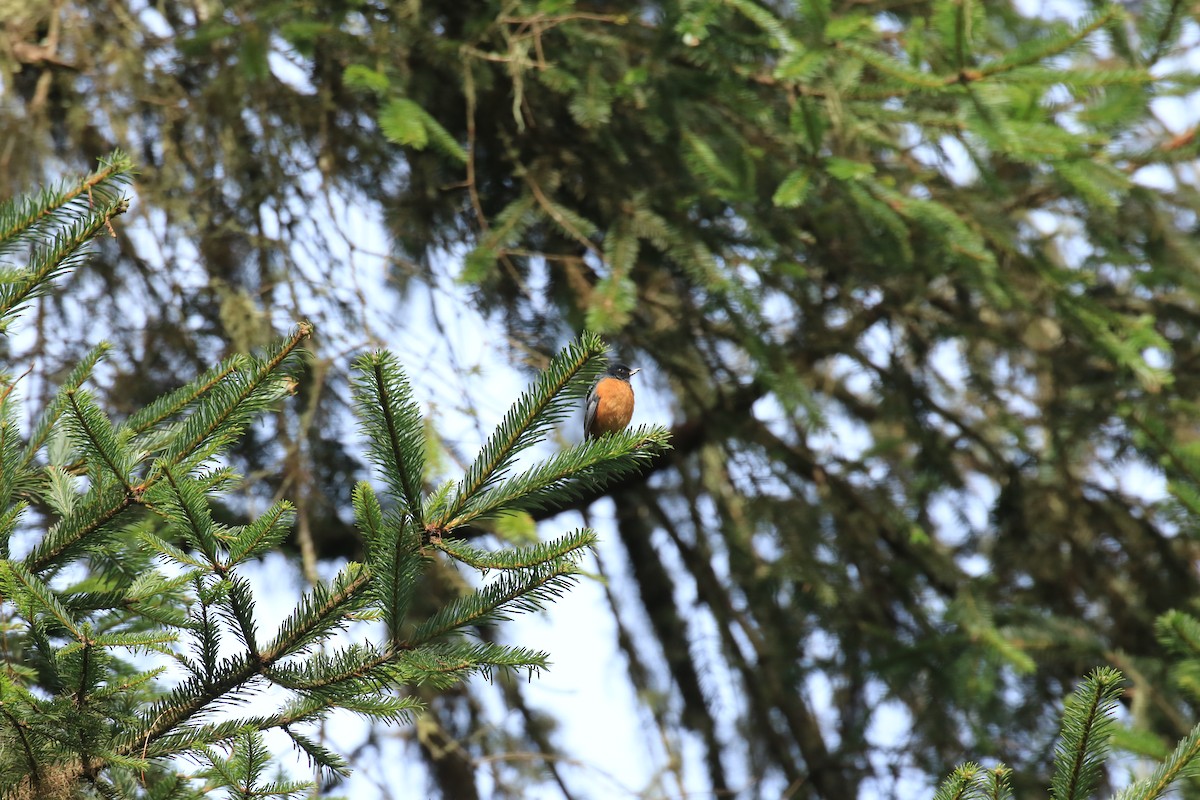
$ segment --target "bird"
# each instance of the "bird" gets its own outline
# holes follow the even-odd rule
[[[634,407],[634,392],[629,379],[640,370],[633,369],[622,363],[616,363],[611,365],[589,390],[586,401],[584,422],[585,438],[595,438],[601,435],[623,430],[630,422]]]

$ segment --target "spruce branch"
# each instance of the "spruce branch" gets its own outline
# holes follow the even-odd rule
[[[273,665],[264,673],[279,686],[296,691],[303,691],[315,694],[330,693],[360,694],[364,691],[379,692],[388,685],[385,666],[393,654],[387,649],[381,649],[373,644],[356,642],[340,649],[313,653],[302,659],[289,660]]]
[[[1114,800],[1153,800],[1164,796],[1172,784],[1181,777],[1188,774],[1196,775],[1195,767],[1200,761],[1200,725],[1196,725],[1177,745],[1170,755],[1160,764],[1150,776],[1127,786]]]
[[[443,539],[430,545],[445,553],[455,560],[474,568],[484,574],[492,570],[519,570],[532,568],[539,564],[561,558],[572,557],[580,551],[594,547],[597,537],[593,531],[584,528],[554,540],[525,548],[506,548],[495,552],[475,547],[462,540],[454,539]]]
[[[408,381],[394,356],[386,352],[376,352],[361,356],[352,367],[358,375],[353,384],[355,403],[368,443],[369,458],[379,469],[418,527],[424,527],[422,502],[425,438],[422,418]]]
[[[35,743],[27,722],[31,715],[31,695],[24,687],[14,682],[10,675],[0,675],[0,731],[16,739],[19,745],[17,750],[23,760],[24,774],[29,775],[35,788],[40,784],[42,768],[41,757],[41,748],[35,748]]]
[[[1003,56],[982,66],[979,71],[985,76],[992,76],[1024,66],[1041,63],[1060,55],[1080,45],[1092,34],[1123,16],[1124,12],[1119,5],[1113,4],[1095,10],[1071,27],[1067,27],[1059,34],[1029,41],[1014,48]]]
[[[111,220],[128,209],[128,201],[124,199],[115,199],[82,220],[69,225],[53,236],[49,244],[33,253],[28,268],[17,275],[9,282],[0,285],[0,331],[6,327],[10,318],[21,310],[26,302],[47,293],[53,280],[76,266],[83,258],[85,245],[92,239],[111,224]]]
[[[145,633],[124,632],[120,633],[94,634],[88,639],[93,646],[105,648],[118,648],[136,651],[151,651],[169,654],[173,652],[170,647],[178,641],[178,635],[171,632],[149,632]],[[81,642],[68,643],[59,653],[63,655],[67,655],[84,646]],[[130,688],[131,684],[123,684],[122,689]]]
[[[20,197],[0,203],[0,252],[26,239],[33,238],[40,227],[52,222],[64,212],[80,216],[88,214],[95,206],[98,199],[101,206],[111,205],[120,198],[113,192],[128,183],[134,172],[132,161],[123,151],[116,150],[100,160],[98,169],[76,182],[74,186],[57,190],[43,190],[33,197]]]
[[[227,577],[228,570],[219,558],[219,543],[215,524],[205,498],[194,481],[180,478],[167,463],[157,463],[153,469],[167,478],[165,484],[158,484],[145,493],[144,498],[147,506],[164,517],[171,525],[173,531],[204,555],[208,566],[220,577]]]
[[[374,691],[366,690],[360,688],[356,691],[335,694],[330,699],[321,701],[328,707],[335,707],[355,712],[375,720],[396,724],[405,723],[411,721],[413,714],[424,708],[423,702],[417,697],[391,694],[376,687]],[[310,694],[318,698],[323,697],[318,691]],[[347,689],[355,688],[347,685]]]
[[[1120,672],[1111,668],[1096,668],[1067,699],[1064,707],[1060,737],[1055,752],[1055,774],[1052,781],[1051,794],[1056,800],[1086,800],[1095,789],[1109,748],[1114,721],[1112,714],[1122,691],[1121,684],[1123,678]]]
[[[510,478],[513,461],[581,399],[604,346],[594,335],[566,349],[509,413],[453,494],[424,494],[424,429],[404,373],[391,355],[382,352],[360,359],[356,398],[377,466],[399,503],[385,511],[368,484],[354,490],[355,515],[367,545],[366,563],[347,565],[330,584],[313,586],[268,640],[260,643],[255,597],[239,565],[274,548],[288,533],[294,516],[291,504],[281,500],[243,526],[216,523],[207,494],[228,491],[234,478],[228,469],[201,470],[290,387],[288,373],[311,326],[304,324],[262,358],[235,355],[114,425],[83,385],[106,349],[98,346],[77,365],[23,442],[5,394],[0,431],[0,528],[11,530],[25,502],[11,502],[20,490],[53,509],[60,518],[24,559],[0,561],[0,584],[26,622],[22,644],[33,666],[14,666],[0,680],[0,731],[7,742],[25,741],[25,748],[8,748],[5,765],[21,771],[11,780],[0,775],[0,793],[20,783],[40,786],[43,762],[59,751],[71,753],[68,780],[86,780],[98,796],[122,797],[143,791],[127,781],[136,772],[147,792],[182,785],[177,781],[148,786],[145,774],[161,772],[161,759],[182,755],[205,758],[211,783],[248,796],[291,796],[303,786],[265,779],[270,757],[260,733],[281,728],[317,767],[345,775],[346,762],[296,729],[341,708],[384,722],[404,722],[421,701],[387,691],[398,685],[448,686],[468,675],[503,669],[542,670],[549,661],[544,652],[489,643],[473,644],[444,640],[462,629],[543,607],[576,579],[578,555],[596,539],[588,530],[518,551],[491,553],[429,535],[427,508],[467,510],[477,518],[575,496],[631,472],[667,443],[663,431],[639,430],[588,443]],[[34,266],[9,285],[10,309],[18,306],[78,257],[78,246],[125,203],[93,185],[89,202],[107,198],[114,204],[64,222],[51,244],[34,254]],[[450,603],[424,621],[408,621],[414,591],[431,553],[438,550],[482,570],[499,569],[500,578]],[[313,650],[353,620],[381,620],[389,626],[386,644],[355,643],[328,655]],[[268,682],[294,695],[278,712],[211,721]],[[137,670],[121,659],[130,653],[165,655],[188,674],[165,694],[154,686],[166,665]],[[81,559],[91,575],[66,589],[55,588],[64,567]],[[50,698],[40,703],[13,680],[36,680]],[[44,471],[31,469],[47,445],[51,461]],[[171,577],[151,567],[156,558],[172,562]],[[74,454],[82,455],[89,482],[80,477]]]
[[[40,573],[52,567],[59,566],[80,556],[86,548],[100,546],[108,539],[111,523],[136,504],[124,487],[111,486],[90,494],[77,513],[61,519],[33,549],[24,560],[25,567],[35,573]]]
[[[280,500],[275,503],[263,514],[231,534],[228,548],[228,566],[231,567],[244,561],[259,557],[278,546],[289,534],[295,519],[295,509],[292,503],[286,500]]]
[[[152,623],[156,623],[167,629],[182,629],[187,625],[188,617],[182,606],[185,595],[184,590],[194,582],[196,570],[185,570],[169,579],[157,570],[145,570],[136,576],[126,588],[120,605],[135,610]],[[135,537],[143,529],[134,530]],[[154,553],[149,548],[146,553]]]
[[[315,586],[304,596],[294,612],[280,626],[275,638],[264,649],[261,660],[264,665],[271,665],[283,658],[302,651],[319,639],[322,634],[346,624],[349,614],[363,607],[367,601],[364,594],[373,576],[369,570],[353,563],[342,570],[329,587]]]
[[[249,369],[231,373],[210,392],[202,396],[194,412],[190,415],[177,436],[163,451],[163,464],[174,466],[194,463],[210,457],[226,444],[236,438],[257,413],[269,407],[282,391],[290,390],[290,385],[280,378],[297,359],[301,343],[310,336],[313,329],[309,323],[300,323],[286,340],[270,350],[264,359],[253,359]],[[160,477],[154,469],[145,484],[150,485]]]
[[[942,782],[934,796],[934,800],[972,800],[980,796],[978,782],[982,769],[975,763],[969,762],[959,766]]]
[[[660,453],[670,448],[670,434],[664,430],[643,426],[638,428],[588,440],[556,455],[476,496],[450,524],[451,529],[507,512],[522,510],[542,510],[589,495],[628,476],[640,473]]]
[[[213,390],[232,375],[247,370],[251,365],[251,359],[247,354],[236,353],[196,378],[168,394],[154,400],[150,404],[135,412],[125,421],[124,426],[135,435],[146,434],[182,412]]]
[[[958,73],[951,76],[940,76],[913,68],[906,63],[866,45],[851,41],[834,42],[835,47],[845,51],[901,83],[909,90],[944,90],[958,82]]]
[[[764,32],[772,41],[773,46],[784,53],[789,53],[802,49],[801,45],[794,39],[781,19],[774,13],[753,0],[726,0],[727,4],[738,11]]]
[[[352,500],[355,522],[364,540],[367,562],[371,563],[380,556],[375,551],[386,546],[383,513],[377,496],[369,483],[361,481],[356,484],[352,494]]]
[[[22,501],[13,504],[0,515],[0,557],[7,557],[9,553],[10,538],[16,530],[17,524],[24,511],[28,508],[28,504]]]
[[[969,94],[975,84],[994,82],[1007,73],[1019,72],[1022,78],[1030,77],[1024,70],[1035,69],[1046,61],[1082,45],[1089,36],[1118,18],[1123,13],[1118,5],[1110,5],[1091,14],[1075,26],[1056,35],[1033,40],[1019,45],[1000,57],[974,67],[964,66],[956,72],[940,75],[916,69],[897,59],[864,45],[848,41],[835,41],[832,46],[846,51],[893,79],[894,83],[880,82],[863,89],[852,89],[845,93],[846,99],[874,105],[880,101],[922,93],[939,93],[954,89],[967,89]],[[1154,79],[1143,70],[1121,70],[1122,75],[1113,75],[1107,81],[1141,83]],[[1073,81],[1082,80],[1087,70],[1058,72],[1061,80]],[[808,87],[801,87],[804,95],[822,97],[823,93],[814,92]],[[1095,79],[1107,80],[1098,72]]]
[[[86,391],[78,390],[67,391],[67,403],[71,413],[68,418],[73,424],[68,427],[69,434],[77,445],[92,459],[103,464],[131,496],[137,493],[130,479],[133,458],[118,441],[111,423]]]
[[[35,457],[48,440],[51,433],[66,408],[69,395],[80,388],[90,376],[97,363],[112,349],[108,343],[102,343],[90,349],[72,369],[60,386],[55,396],[39,416],[32,429],[22,459],[22,467],[27,468],[32,464]]]
[[[473,498],[502,478],[518,454],[538,441],[544,431],[568,414],[587,389],[576,380],[590,363],[601,356],[606,349],[599,336],[585,332],[578,342],[573,342],[555,357],[532,389],[524,393],[510,409],[467,470],[453,497],[434,525],[440,531],[448,531],[460,524],[458,517]]]
[[[382,610],[393,644],[397,643],[400,629],[406,616],[425,561],[420,536],[411,517],[401,513],[384,513],[372,488],[366,482],[360,482],[354,490],[353,499],[356,521],[365,540],[366,564],[376,578],[371,584],[371,593]]]
[[[276,638],[254,658],[243,655],[227,659],[219,664],[213,664],[209,678],[201,680],[197,675],[183,683],[143,715],[140,728],[122,735],[116,752],[123,754],[138,752],[203,711],[207,707],[248,682],[283,658],[302,649],[320,638],[321,634],[343,623],[346,612],[361,602],[361,596],[371,576],[366,570],[346,568],[331,587],[314,587],[289,619],[282,624]]]
[[[1162,644],[1183,658],[1200,659],[1200,620],[1185,612],[1176,610],[1162,615],[1156,620],[1155,627],[1156,636]]]
[[[408,613],[421,574],[424,570],[425,562],[420,535],[399,515],[388,515],[384,522],[381,536],[374,551],[379,556],[368,562],[375,576],[371,589],[372,596],[377,600],[382,612],[394,646],[398,646],[401,640],[401,630]]]
[[[260,661],[256,632],[255,605],[252,591],[247,580],[239,575],[231,575],[227,578],[228,588],[226,594],[226,601],[220,608],[245,648],[252,662]]]
[[[301,734],[290,727],[284,725],[283,730],[289,737],[294,747],[306,757],[310,768],[319,767],[327,773],[341,777],[348,777],[351,773],[351,768],[344,758],[335,752],[308,737]]]
[[[1165,17],[1161,22],[1158,34],[1154,43],[1152,50],[1146,59],[1147,64],[1153,66],[1160,60],[1167,51],[1169,45],[1177,36],[1184,15],[1180,13],[1184,5],[1183,0],[1171,0],[1171,5]]]
[[[442,642],[399,653],[396,659],[388,664],[393,681],[402,685],[419,685],[439,689],[452,687],[466,677],[475,674],[489,674],[492,669],[521,670],[539,672],[549,667],[548,653],[515,647],[507,647],[490,643],[471,644]]]
[[[0,580],[5,588],[5,595],[15,601],[30,622],[34,622],[39,611],[52,617],[79,642],[85,642],[87,638],[73,616],[61,602],[55,592],[33,573],[20,564],[10,561],[0,562]]]
[[[140,530],[137,535],[147,548],[169,560],[186,567],[192,567],[205,572],[211,567],[211,563],[208,559],[194,556],[189,552],[162,538],[152,530]]]
[[[494,621],[506,619],[513,613],[538,611],[576,582],[579,570],[573,558],[568,556],[525,569],[506,571],[490,584],[474,592],[457,598],[441,608],[412,632],[403,645],[406,649],[417,647],[452,632]]]
[[[216,755],[211,748],[204,751],[210,767],[203,773],[209,780],[213,788],[223,788],[228,790],[231,797],[246,798],[291,798],[310,793],[311,784],[288,781],[263,781],[263,777],[271,763],[272,755],[259,731],[252,729],[240,732],[233,739],[233,746],[230,754],[226,759]]]
[[[986,800],[1011,800],[1012,794],[1010,782],[1012,773],[1012,769],[1003,764],[998,764],[985,773],[983,781],[983,795]]]
[[[21,449],[23,444],[18,426],[12,418],[13,414],[10,407],[6,406],[0,410],[0,510],[0,552],[7,556],[9,539],[15,531],[17,522],[28,504],[22,500],[14,502],[14,495],[18,490],[26,475],[21,462]]]

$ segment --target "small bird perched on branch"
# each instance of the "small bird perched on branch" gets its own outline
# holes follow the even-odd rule
[[[623,430],[630,422],[634,407],[634,393],[629,379],[640,370],[631,369],[625,364],[617,363],[610,366],[590,389],[586,400],[584,425],[586,438],[593,438],[605,434]]]

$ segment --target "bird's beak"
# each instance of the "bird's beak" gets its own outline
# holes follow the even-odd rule
[[[639,372],[640,372],[640,368],[635,368],[631,370],[630,371],[630,375],[631,377]]]

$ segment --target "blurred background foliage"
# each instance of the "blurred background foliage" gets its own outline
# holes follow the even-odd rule
[[[621,564],[610,592],[627,677],[660,733],[665,755],[652,797],[698,781],[718,796],[838,798],[893,795],[934,781],[968,756],[995,756],[1015,767],[1015,789],[1046,786],[1059,699],[1093,665],[1111,663],[1130,675],[1128,740],[1147,752],[1188,732],[1198,707],[1173,678],[1153,623],[1166,610],[1195,607],[1200,465],[1200,246],[1197,235],[1197,6],[1185,0],[1145,0],[1136,4],[698,0],[666,2],[336,0],[332,2],[0,1],[0,195],[9,196],[124,147],[140,165],[132,218],[60,295],[39,301],[34,335],[4,345],[39,357],[39,377],[52,382],[99,334],[117,345],[106,393],[115,410],[136,408],[230,351],[258,347],[297,318],[318,323],[299,410],[254,431],[239,453],[242,470],[298,504],[298,529],[321,560],[354,557],[360,547],[345,514],[353,480],[365,474],[341,393],[324,388],[363,344],[395,344],[445,408],[467,411],[487,393],[485,378],[435,344],[460,328],[431,298],[449,296],[504,337],[493,345],[505,360],[531,371],[583,328],[601,331],[673,416],[676,451],[612,495]],[[553,709],[531,709],[520,686],[500,681],[494,691],[522,723],[514,735],[478,735],[481,699],[462,692],[439,698],[410,750],[441,797],[588,795],[586,775],[559,757],[603,762],[603,753],[558,753]],[[530,749],[542,757],[478,777],[487,759]],[[431,451],[454,460],[457,440],[431,429]]]

